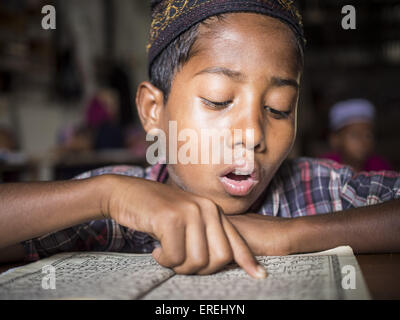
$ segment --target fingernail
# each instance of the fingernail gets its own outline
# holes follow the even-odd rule
[[[267,273],[265,269],[265,268],[260,265],[259,265],[256,270],[256,276],[257,278],[262,279],[267,277]]]

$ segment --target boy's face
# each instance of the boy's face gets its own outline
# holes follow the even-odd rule
[[[374,147],[374,131],[373,124],[369,122],[358,122],[347,125],[338,132],[334,134],[334,138],[331,140],[334,148],[338,150],[342,154],[343,160],[353,162],[358,162],[363,163],[371,153]]]
[[[228,129],[232,137],[223,143],[223,148],[245,147],[254,157],[254,173],[242,176],[233,174],[231,164],[224,164],[223,158],[219,164],[169,164],[168,169],[170,175],[168,183],[212,200],[222,208],[226,214],[245,213],[265,189],[282,162],[287,156],[294,142],[296,133],[296,112],[299,90],[300,70],[294,37],[291,30],[279,20],[255,13],[236,13],[228,15],[224,21],[215,23],[210,30],[200,24],[200,34],[194,46],[196,54],[175,74],[167,104],[160,111],[159,128],[168,134],[168,121],[176,121],[178,130],[189,128],[197,132],[197,136],[201,138],[201,130],[219,130]],[[234,139],[234,129],[241,129],[243,133],[242,139]],[[253,129],[253,144],[246,133],[246,129]],[[210,102],[225,103],[222,105],[214,105]],[[178,142],[178,150],[185,142]],[[205,152],[199,148],[199,153]]]

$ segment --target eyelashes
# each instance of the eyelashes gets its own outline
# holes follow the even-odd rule
[[[204,102],[203,103],[215,109],[222,109],[226,107],[231,103],[234,101],[228,100],[230,101],[218,102],[210,101],[206,99],[202,98],[200,99]]]
[[[279,119],[286,119],[290,116],[291,112],[291,110],[289,111],[280,111],[267,106],[265,106],[264,109],[271,113],[274,118]]]
[[[282,111],[272,108],[268,106],[264,106],[264,110],[266,110],[273,118],[278,119],[285,119],[289,118],[290,114],[292,113],[292,110],[286,111]],[[220,102],[211,101],[203,98],[201,98],[202,102],[209,107],[210,107],[217,110],[223,109],[228,106],[233,102],[232,100]]]

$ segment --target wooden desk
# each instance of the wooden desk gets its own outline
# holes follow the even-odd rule
[[[370,291],[370,293],[373,299],[400,299],[400,253],[393,254],[363,254],[355,255],[359,264],[367,285]]]
[[[359,264],[371,295],[373,299],[400,299],[400,253],[394,254],[365,254],[355,255]],[[13,263],[15,264],[0,265],[0,272],[3,272],[11,268],[23,265],[23,263]]]

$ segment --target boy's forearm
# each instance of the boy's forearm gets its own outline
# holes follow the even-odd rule
[[[319,251],[342,245],[348,245],[352,247],[354,252],[361,253],[386,252],[400,252],[400,200],[393,200],[381,204],[352,209],[323,215],[302,217],[293,219],[291,231],[291,241],[292,253],[297,253]]]
[[[4,248],[10,245],[48,233],[59,230],[91,220],[101,219],[107,196],[107,176],[100,176],[87,179],[55,182],[13,183],[0,185],[0,248]]]

